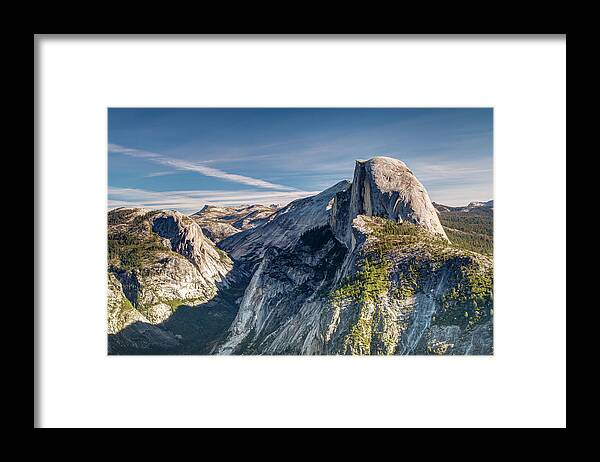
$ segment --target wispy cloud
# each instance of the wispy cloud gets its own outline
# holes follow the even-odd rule
[[[198,211],[204,204],[228,206],[247,204],[269,204],[276,203],[284,205],[294,200],[316,194],[321,191],[290,191],[286,192],[251,190],[222,191],[202,190],[164,191],[151,191],[142,189],[109,187],[108,194],[108,209],[119,207],[141,207],[153,209],[168,209],[177,210],[183,213],[192,213]]]
[[[204,165],[202,163],[194,162],[173,158],[168,156],[153,152],[130,148],[114,144],[108,144],[109,152],[118,153],[137,158],[147,159],[158,164],[171,167],[178,170],[192,171],[202,175],[265,189],[288,191],[300,191],[296,188],[273,183],[264,180],[226,172],[222,170]]]
[[[159,171],[161,172],[156,172],[150,173],[144,176],[147,178],[159,177],[164,176],[171,175],[177,173],[174,171]]]

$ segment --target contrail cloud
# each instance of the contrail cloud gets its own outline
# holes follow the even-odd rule
[[[198,173],[205,176],[217,178],[237,183],[266,189],[288,191],[301,191],[296,188],[277,184],[255,178],[226,172],[216,168],[208,167],[202,164],[174,158],[157,153],[126,147],[115,144],[109,144],[108,147],[109,152],[123,154],[131,157],[142,158],[161,165],[171,167],[178,170],[191,171]]]

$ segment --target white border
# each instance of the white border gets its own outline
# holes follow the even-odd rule
[[[38,426],[251,426],[399,427],[564,426],[566,421],[565,248],[566,182],[566,39],[420,39],[416,38],[267,40],[177,38],[165,39],[86,39],[37,37],[39,131],[39,258],[39,399]],[[107,357],[105,332],[106,110],[107,106],[222,106],[417,107],[491,106],[495,108],[495,355],[491,357],[397,357],[393,358],[283,357]]]

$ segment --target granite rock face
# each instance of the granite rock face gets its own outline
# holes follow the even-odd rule
[[[383,217],[396,222],[407,222],[419,225],[431,233],[447,238],[436,212],[425,189],[412,172],[402,161],[387,157],[375,157],[366,161],[356,161],[350,204],[350,221],[359,215]]]
[[[351,252],[335,238],[328,224],[304,235],[294,248],[286,251],[272,248],[266,252],[245,292],[238,314],[231,327],[227,339],[217,352],[221,354],[350,354],[354,355],[467,354],[491,354],[493,348],[491,331],[493,311],[491,289],[493,279],[490,258],[453,248],[446,240],[409,224],[399,224],[375,217],[359,216],[352,223],[356,238],[355,249]]]
[[[288,250],[271,247],[267,249],[256,269],[242,299],[238,313],[230,329],[227,339],[218,350],[219,354],[315,354],[323,351],[321,337],[323,306],[322,295],[333,289],[335,282],[338,278],[341,264],[347,253],[346,248],[334,238],[327,224],[307,232]]]
[[[425,189],[403,162],[391,158],[377,157],[367,161],[357,161],[352,184],[344,183],[329,189],[322,198],[318,219],[304,220],[300,228],[294,232],[293,221],[282,227],[276,213],[270,223],[269,233],[264,226],[249,233],[241,233],[222,242],[223,247],[235,259],[261,258],[245,291],[237,316],[217,352],[221,354],[491,354],[493,350],[492,335],[492,267],[491,258],[452,247]],[[303,209],[312,209],[310,197],[287,206],[304,216]]]
[[[328,222],[333,199],[337,193],[347,190],[350,186],[350,182],[342,181],[316,195],[294,201],[280,209],[269,218],[267,222],[262,225],[228,237],[219,243],[219,247],[224,250],[235,260],[259,260],[268,248],[273,247],[281,249],[290,249],[295,245],[303,232],[316,227],[324,225]]]
[[[153,353],[168,352],[174,349],[179,345],[179,341],[173,334],[154,325],[134,307],[124,294],[121,282],[110,272],[108,278],[108,354],[117,354],[124,350],[135,350],[141,353]]]
[[[108,275],[108,292],[107,296],[108,318],[108,333],[113,334],[117,333],[129,325],[135,322],[150,322],[139,311],[135,309],[131,303],[124,294],[121,282],[117,278],[114,274],[109,272]]]
[[[108,264],[109,280],[108,305],[109,334],[116,335],[126,330],[135,341],[129,345],[133,348],[137,345],[143,349],[156,344],[151,338],[172,339],[163,346],[175,347],[177,343],[171,334],[155,326],[168,320],[180,306],[195,306],[206,302],[215,297],[219,288],[228,286],[231,282],[230,273],[234,265],[229,257],[202,234],[200,227],[188,217],[177,212],[122,208],[111,211],[108,216],[109,260]],[[109,337],[115,345],[113,350],[123,349],[129,343],[123,333],[119,338]]]
[[[199,226],[188,217],[177,212],[163,211],[152,216],[151,220],[152,226],[152,231],[162,238],[168,240],[172,251],[184,257],[195,266],[207,285],[213,285],[217,282],[226,282],[225,276],[231,271],[232,264],[229,258],[204,236]]]

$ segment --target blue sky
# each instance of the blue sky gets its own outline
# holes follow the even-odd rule
[[[454,109],[191,109],[111,108],[108,112],[108,154],[109,208],[128,206],[175,209],[187,213],[197,211],[205,204],[222,205],[286,203],[318,192],[344,179],[352,179],[355,160],[383,155],[403,160],[426,188],[432,200],[447,205],[464,205],[471,201],[492,199],[493,182],[492,163],[492,108]]]

